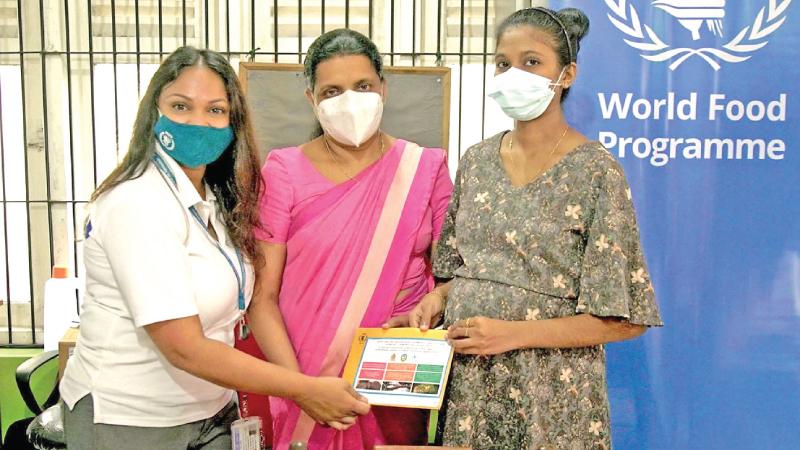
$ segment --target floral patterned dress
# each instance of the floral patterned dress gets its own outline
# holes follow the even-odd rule
[[[503,132],[470,148],[460,162],[450,206],[434,261],[435,276],[454,279],[445,309],[445,325],[476,315],[511,321],[551,319],[585,313],[597,316],[622,318],[636,325],[662,326],[640,243],[631,196],[622,168],[599,142],[581,144],[529,184],[516,188],[510,183],[498,153]],[[582,348],[517,350],[486,358],[466,355],[455,355],[444,419],[444,444],[470,446],[475,450],[502,449],[611,449],[604,346]]]

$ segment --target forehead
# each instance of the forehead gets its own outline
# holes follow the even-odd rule
[[[369,58],[363,55],[337,55],[318,64],[316,68],[316,86],[347,86],[358,81],[368,79],[378,79],[379,77]]]
[[[511,27],[504,31],[497,43],[496,50],[496,54],[502,54],[509,56],[530,51],[536,52],[540,54],[556,56],[556,51],[557,41],[547,32],[540,28],[529,25],[519,25]]]
[[[226,97],[226,91],[224,82],[221,76],[211,69],[205,66],[194,66],[183,69],[175,80],[165,86],[162,91],[162,95],[179,94],[195,98],[217,97]]]

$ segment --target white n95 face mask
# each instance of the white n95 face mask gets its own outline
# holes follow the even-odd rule
[[[348,90],[338,96],[323,100],[316,107],[317,117],[324,131],[337,141],[345,145],[358,147],[378,130],[381,121],[383,109],[383,102],[380,94],[372,92],[356,92]]]
[[[505,72],[494,77],[488,95],[497,102],[506,115],[516,120],[527,121],[535,119],[542,115],[552,100],[555,93],[554,88],[561,85],[561,79],[566,68],[562,69],[557,81],[553,82],[548,78],[512,67]]]

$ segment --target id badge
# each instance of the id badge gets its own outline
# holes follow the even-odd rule
[[[250,336],[250,330],[243,313],[238,320],[238,334],[240,340],[245,340]]]
[[[231,434],[232,450],[261,450],[261,427],[262,425],[261,418],[257,416],[252,416],[234,421],[231,425]]]

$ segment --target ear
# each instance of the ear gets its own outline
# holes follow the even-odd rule
[[[575,81],[577,77],[578,71],[577,64],[573,62],[566,66],[562,80],[562,88],[565,89],[569,88]]]
[[[315,111],[315,103],[313,94],[312,89],[308,88],[305,90],[305,94],[306,98],[310,105],[312,109],[312,111]]]
[[[382,80],[381,81],[381,87],[382,91],[381,93],[383,101],[385,105],[388,99],[388,86],[385,79],[384,79]]]

